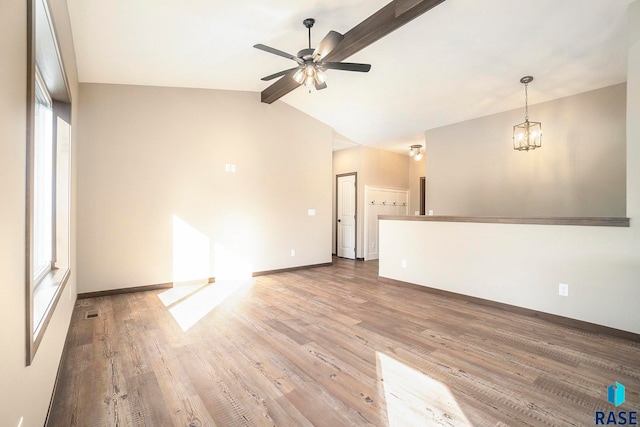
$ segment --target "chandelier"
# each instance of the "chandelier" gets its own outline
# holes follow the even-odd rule
[[[540,122],[533,122],[529,121],[528,112],[528,84],[533,80],[533,76],[524,76],[519,81],[525,85],[525,121],[513,127],[513,146],[515,150],[522,151],[529,151],[541,147],[541,138],[542,134]]]

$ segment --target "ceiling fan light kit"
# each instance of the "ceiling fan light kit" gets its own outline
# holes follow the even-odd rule
[[[525,121],[513,127],[513,144],[514,150],[521,151],[529,151],[541,147],[541,136],[542,138],[541,122],[533,122],[529,121],[528,112],[528,84],[533,80],[533,76],[525,76],[520,79],[520,81],[525,87]]]

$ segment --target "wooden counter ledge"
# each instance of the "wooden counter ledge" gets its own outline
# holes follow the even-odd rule
[[[423,221],[452,222],[489,223],[512,224],[556,225],[598,226],[617,227],[630,227],[630,219],[622,217],[493,217],[471,216],[409,216],[381,215],[377,217],[381,220]]]

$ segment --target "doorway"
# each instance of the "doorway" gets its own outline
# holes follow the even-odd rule
[[[336,175],[336,253],[338,257],[352,259],[356,259],[356,224],[357,178],[357,172]]]

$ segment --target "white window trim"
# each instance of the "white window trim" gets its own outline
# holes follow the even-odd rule
[[[26,135],[27,145],[26,232],[25,270],[26,314],[26,366],[31,365],[71,273],[71,225],[70,221],[71,195],[71,98],[47,0],[27,0],[27,70],[28,74],[27,97],[28,110]],[[52,110],[52,145],[51,179],[52,192],[51,203],[51,261],[48,269],[44,268],[34,278],[34,171],[34,151],[37,78],[50,95]],[[41,76],[37,70],[36,62],[43,72]]]

